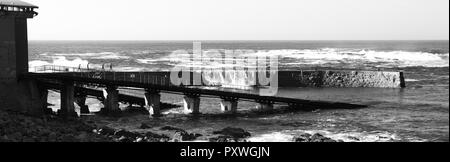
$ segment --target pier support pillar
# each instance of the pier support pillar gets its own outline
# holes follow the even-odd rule
[[[81,92],[76,93],[75,100],[76,104],[80,107],[80,113],[85,114],[89,114],[90,112],[89,108],[86,104],[86,100],[87,96],[86,93],[81,91]]]
[[[200,103],[200,95],[196,94],[188,94],[184,96],[184,111],[187,113],[191,113],[195,115],[201,114],[200,113],[200,109],[199,111]]]
[[[48,108],[48,98],[49,90],[46,88],[40,88],[40,95],[42,107],[43,112],[46,114],[53,114],[53,110],[50,108]]]
[[[119,97],[119,91],[118,91],[116,86],[107,86],[107,88],[103,90],[104,100],[104,107],[102,110],[103,113],[116,113],[120,112],[119,105],[119,101],[118,103]]]
[[[78,117],[78,115],[75,111],[74,100],[74,83],[71,81],[63,81],[63,86],[61,89],[60,98],[61,96],[61,108],[58,113],[58,115],[60,115],[64,117]]]
[[[160,92],[148,89],[146,89],[145,98],[145,106],[146,108],[149,112],[151,116],[156,117],[160,117],[161,115],[161,111],[160,107],[161,103],[161,97]]]
[[[226,112],[226,113],[228,112],[232,114],[233,114],[237,113],[238,99],[230,98],[232,99],[228,98],[223,98],[221,102],[221,110],[222,112]]]
[[[273,102],[267,101],[257,101],[258,103],[258,105],[256,106],[258,110],[265,111],[269,111],[274,109],[274,105]]]

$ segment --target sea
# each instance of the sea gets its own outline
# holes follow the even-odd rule
[[[247,141],[262,142],[288,142],[301,133],[320,133],[328,137],[349,142],[426,142],[449,141],[449,40],[442,41],[199,41],[203,51],[219,51],[223,56],[226,50],[240,51],[233,54],[239,56],[277,56],[279,60],[279,70],[328,69],[404,71],[407,88],[308,88],[304,87],[290,88],[280,87],[276,96],[313,100],[353,103],[367,105],[367,107],[358,109],[335,109],[319,108],[310,111],[286,109],[286,105],[275,105],[276,111],[262,113],[255,110],[256,104],[251,102],[239,102],[239,113],[233,116],[223,115],[220,110],[219,98],[202,98],[200,108],[203,115],[196,117],[183,113],[183,108],[165,109],[163,118],[152,118],[145,114],[137,114],[117,119],[104,119],[105,123],[113,127],[137,131],[143,131],[138,128],[141,123],[146,123],[156,128],[168,125],[205,135],[204,140],[214,131],[229,127],[243,128],[253,134]],[[30,71],[44,65],[58,65],[62,66],[99,68],[111,66],[114,71],[168,71],[177,66],[188,63],[184,56],[193,51],[193,41],[29,41],[29,59]],[[182,96],[162,93],[162,102],[183,105]],[[104,106],[93,97],[87,101],[91,111],[97,111]],[[54,105],[53,109],[58,109],[59,100],[57,92],[52,92],[48,101]],[[229,66],[224,63],[213,65],[218,67]],[[121,108],[126,109],[127,104],[121,104]]]

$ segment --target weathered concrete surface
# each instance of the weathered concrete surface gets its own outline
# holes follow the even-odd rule
[[[62,88],[61,89],[61,95],[60,93],[61,101],[61,108],[58,112],[58,115],[60,115],[64,117],[77,117],[78,115],[75,110],[75,92],[74,83],[69,81],[65,81]]]
[[[27,28],[27,24],[26,19],[22,19],[9,16],[2,16],[0,19],[0,80],[10,80],[12,79],[17,80],[21,74],[28,71],[28,49]]]
[[[150,90],[146,90],[145,97],[145,106],[149,112],[150,115],[156,117],[162,116],[161,115],[161,96],[159,92],[157,92]]]
[[[372,71],[280,71],[280,87],[346,87],[350,87],[385,88],[400,88],[405,87],[405,80],[402,72],[394,72]]]
[[[10,109],[35,114],[39,114],[43,112],[43,107],[47,105],[45,90],[41,89],[40,88],[35,80],[21,80],[20,76],[28,71],[28,49],[27,26],[27,19],[32,17],[25,17],[15,14],[5,15],[0,16],[0,108]]]
[[[221,102],[221,111],[226,113],[230,113],[234,114],[237,113],[238,101],[236,100],[222,99]]]
[[[200,97],[196,95],[185,95],[183,100],[184,104],[184,109],[185,113],[191,113],[195,115],[200,113],[199,106],[200,108]]]
[[[38,115],[44,113],[44,109],[47,105],[47,99],[46,90],[39,87],[35,80],[28,80],[27,81],[13,82],[0,82],[0,109],[8,109],[31,114]]]
[[[87,93],[83,91],[75,91],[75,102],[80,108],[80,113],[85,114],[91,113],[90,112],[88,104],[87,106],[86,103]]]
[[[119,91],[118,91],[116,86],[107,86],[107,88],[103,90],[104,94],[104,107],[101,111],[105,113],[117,113],[121,111],[119,107]]]
[[[267,102],[260,102],[256,107],[257,110],[264,111],[269,111],[274,109],[274,107],[273,103]]]

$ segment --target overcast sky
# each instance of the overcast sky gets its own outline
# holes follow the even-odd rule
[[[29,40],[35,40],[388,40],[449,39],[449,0],[443,0],[119,0],[23,0],[39,6],[39,16],[29,21]]]

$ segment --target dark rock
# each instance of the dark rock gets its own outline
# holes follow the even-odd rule
[[[185,131],[177,131],[174,135],[173,139],[175,142],[188,141],[192,141],[196,139],[198,139],[196,138],[202,136],[201,134],[189,133]]]
[[[151,127],[144,123],[143,122],[139,128],[140,129],[150,129]]]
[[[349,139],[357,141],[360,141],[360,139],[356,137],[350,136],[348,136]]]
[[[134,139],[129,138],[124,136],[121,136],[118,140],[118,142],[129,143],[134,142]]]
[[[302,134],[299,136],[294,137],[294,142],[337,142],[337,141],[330,138],[324,136],[318,133],[317,133],[313,135],[306,133],[304,134]]]
[[[128,138],[133,139],[133,142],[135,138],[139,136],[139,134],[127,131],[122,129],[123,130],[116,131],[114,134],[114,136],[119,137],[124,137]]]
[[[148,132],[144,135],[147,137],[152,138],[170,138],[168,136],[164,135],[157,134],[152,132]]]
[[[171,131],[175,131],[176,132],[173,137],[173,141],[175,142],[188,141],[192,141],[196,139],[201,136],[203,135],[199,134],[193,133],[188,133],[188,132],[182,129],[170,126],[164,126],[166,127],[162,127],[161,130]]]
[[[115,134],[115,130],[108,127],[103,127],[99,129],[98,128],[97,132],[102,135],[113,135]]]
[[[251,136],[251,134],[243,129],[241,128],[237,128],[227,127],[220,131],[216,131],[212,133],[215,134],[221,134],[226,136],[230,136],[234,138],[246,138]]]
[[[311,135],[307,133],[303,134],[299,135],[301,136],[295,137],[294,138],[294,142],[309,142],[311,138]]]
[[[155,133],[149,132],[148,132],[143,136],[145,136],[144,139],[146,142],[166,142],[170,140],[170,138],[168,136],[164,135],[160,135]]]
[[[84,140],[85,142],[88,137],[88,134],[85,132],[80,133],[77,137],[74,137],[78,140],[83,142]]]
[[[244,139],[241,139],[235,138],[231,136],[219,136],[217,137],[209,138],[209,141],[212,142],[222,142],[220,143],[227,142],[248,142]]]
[[[48,140],[51,142],[55,142],[56,141],[58,137],[56,133],[55,132],[51,132],[48,137]]]
[[[176,132],[178,133],[175,133],[172,139],[173,142],[182,142],[183,141],[183,137],[181,132]]]
[[[209,141],[212,142],[223,142],[221,143],[226,142],[230,142],[234,141],[233,137],[227,136],[217,136],[219,137],[210,138]]]

